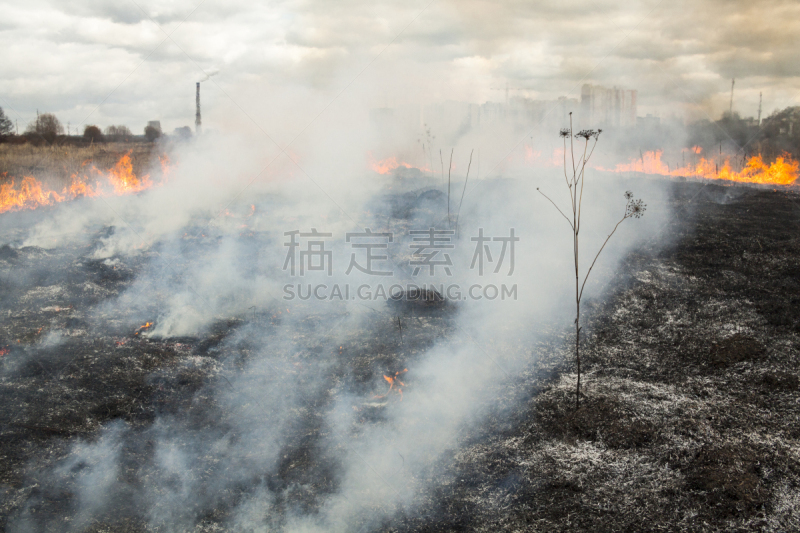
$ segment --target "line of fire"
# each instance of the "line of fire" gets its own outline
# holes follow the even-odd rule
[[[726,112],[721,119],[711,122],[707,120],[686,124],[674,119],[667,121],[649,114],[645,117],[637,116],[637,91],[603,87],[585,84],[580,99],[561,98],[554,101],[543,101],[520,97],[507,99],[505,103],[474,104],[454,102],[395,108],[375,108],[370,113],[375,130],[382,134],[418,128],[417,150],[405,149],[405,156],[396,154],[378,158],[371,150],[365,156],[365,167],[383,176],[406,169],[437,178],[440,171],[434,167],[433,144],[450,145],[467,132],[489,132],[498,125],[518,131],[538,130],[546,125],[563,124],[574,109],[576,122],[606,129],[606,133],[628,148],[613,155],[629,151],[628,162],[605,166],[596,163],[593,167],[597,171],[767,185],[790,186],[796,183],[799,167],[794,140],[800,129],[800,111],[796,108],[788,108],[763,119],[745,118],[734,112]],[[70,176],[67,185],[54,186],[33,175],[14,175],[4,170],[0,187],[0,213],[12,210],[36,208],[81,197],[136,193],[158,184],[147,174],[137,177],[133,171],[130,151],[121,156],[113,167],[99,170],[92,161],[83,161],[80,169]],[[560,147],[547,151],[546,143],[539,144],[532,138],[522,140],[516,152],[504,160],[504,168],[516,162],[530,169],[561,166],[564,153]],[[655,147],[665,142],[677,130],[685,130],[689,146]],[[159,155],[162,177],[167,177],[170,161],[165,152]],[[198,81],[196,125],[200,135],[200,85]],[[441,132],[437,142],[431,131]],[[184,137],[183,130],[174,135]]]

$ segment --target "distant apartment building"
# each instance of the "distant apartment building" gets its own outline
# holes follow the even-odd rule
[[[581,92],[581,103],[580,122],[582,127],[590,128],[634,127],[637,123],[637,90],[627,90],[616,87],[610,88],[588,84],[583,84]]]
[[[510,129],[519,133],[526,130],[555,131],[570,125],[570,113],[573,113],[573,126],[575,130],[605,128],[610,129],[637,127],[637,91],[586,84],[582,88],[580,100],[563,96],[553,100],[536,100],[522,97],[509,99],[505,102],[486,102],[482,104],[452,101],[439,102],[422,105],[405,105],[372,109],[369,116],[381,139],[386,142],[399,141],[415,136],[421,145],[455,145],[465,134],[494,135]]]
[[[372,123],[384,137],[396,135],[400,137],[411,133],[418,136],[421,143],[432,142],[435,135],[436,142],[446,145],[455,144],[460,137],[469,134],[489,134],[507,128],[523,131],[531,128],[558,129],[569,125],[569,112],[579,113],[580,100],[562,97],[556,100],[534,100],[526,98],[512,98],[507,103],[489,102],[478,104],[465,102],[447,101],[421,105],[409,105],[392,108],[387,107],[372,109],[370,115]]]
[[[659,126],[661,122],[661,118],[648,113],[645,117],[637,117],[637,126],[644,128],[654,128]]]

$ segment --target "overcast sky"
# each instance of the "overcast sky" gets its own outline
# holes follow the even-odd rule
[[[0,2],[0,104],[10,118],[19,120],[20,131],[36,112],[54,112],[66,126],[125,124],[138,134],[149,120],[160,119],[165,130],[194,123],[194,83],[217,71],[202,87],[204,125],[216,129],[248,124],[252,127],[312,119],[339,106],[355,113],[379,106],[447,100],[479,102],[504,100],[506,84],[513,94],[533,98],[579,97],[582,82],[639,90],[639,113],[717,118],[729,105],[731,78],[736,78],[734,109],[746,117],[757,113],[759,92],[763,92],[765,115],[776,109],[800,103],[800,3],[795,0],[593,1],[559,0],[548,1],[412,0],[379,3],[373,0],[292,0],[254,3],[240,0],[109,1],[97,0]]]

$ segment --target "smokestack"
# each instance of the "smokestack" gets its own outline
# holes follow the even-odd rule
[[[758,114],[757,125],[760,126],[761,124],[762,103],[762,94],[760,91],[759,96],[759,101]]]
[[[201,127],[202,123],[201,121],[200,100],[200,82],[196,82],[196,118],[195,122],[196,130],[196,134],[200,135],[201,131]]]

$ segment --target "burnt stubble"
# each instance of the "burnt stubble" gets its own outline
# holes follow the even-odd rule
[[[531,367],[498,393],[508,395],[479,429],[466,429],[445,465],[433,464],[415,501],[388,519],[366,523],[379,531],[463,531],[790,530],[799,527],[795,504],[800,501],[800,463],[797,451],[798,373],[800,273],[800,197],[794,192],[675,182],[671,200],[676,215],[664,232],[672,244],[644,246],[627,257],[605,299],[586,302],[586,383],[580,409],[574,409],[574,378],[568,329],[555,330],[531,350]],[[336,399],[348,394],[367,400],[351,406],[356,414],[349,439],[374,424],[386,424],[385,406],[401,398],[387,394],[384,376],[403,371],[436,342],[459,335],[452,319],[459,309],[439,298],[405,299],[367,310],[365,319],[342,338],[336,326],[349,318],[342,308],[309,313],[301,321],[289,322],[279,305],[237,317],[222,317],[196,338],[147,337],[146,317],[100,316],[98,304],[123,292],[141,269],[144,259],[106,263],[90,259],[92,244],[47,250],[0,248],[4,269],[0,348],[5,348],[0,396],[0,485],[4,493],[0,525],[23,522],[34,529],[144,531],[152,521],[134,498],[153,469],[156,441],[165,419],[200,440],[226,437],[234,444],[244,438],[218,394],[240,386],[237,375],[253,361],[252,332],[275,347],[274,369],[254,377],[266,389],[287,373],[325,363],[320,373],[297,383],[304,400],[287,425],[277,464],[215,494],[226,468],[209,457],[190,467],[210,493],[198,496],[173,519],[209,531],[226,525],[237,505],[260,487],[277,495],[269,526],[282,529],[289,513],[313,514],[340,488],[341,456],[347,441],[330,434],[324,421]],[[120,450],[117,489],[107,506],[80,522],[78,495],[70,479],[86,466],[69,461],[75,441],[97,442],[103,428],[122,423],[129,433]],[[250,407],[237,413],[256,420],[267,407],[254,398]],[[57,481],[46,477],[55,469],[63,474]],[[280,352],[287,337],[295,348]],[[397,457],[400,472],[406,459]]]

